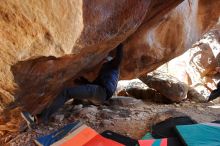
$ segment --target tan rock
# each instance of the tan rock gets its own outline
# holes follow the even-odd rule
[[[196,44],[194,48],[192,48],[186,52],[186,56],[187,54],[189,56],[189,60],[186,60],[188,65],[187,70],[188,73],[191,81],[191,87],[192,87],[203,97],[203,101],[206,101],[211,91],[216,88],[216,85],[219,80],[219,75],[217,74],[216,73],[215,69],[218,65],[218,59],[217,57],[220,52],[220,40],[219,42],[220,34],[220,29],[214,29],[207,34]],[[201,99],[200,97],[199,100]]]
[[[178,102],[182,101],[182,100],[187,98],[188,88],[188,87],[185,83],[181,82],[176,78],[167,74],[160,72],[154,72],[150,74],[149,74],[145,77],[146,76],[142,76],[140,79],[151,88],[155,89],[156,90],[168,99],[174,102]]]
[[[145,16],[151,1],[142,0],[138,1],[129,0],[125,1],[112,0],[110,1],[93,1],[87,0],[83,1],[79,0],[55,1],[51,0],[21,1],[8,0],[0,2],[0,84],[0,130],[11,130],[11,125],[6,124],[16,123],[13,127],[19,127],[18,123],[21,114],[16,114],[16,118],[12,120],[10,115],[5,115],[6,113],[11,114],[13,108],[17,109],[17,113],[22,109],[15,107],[19,106],[34,114],[38,113],[49,104],[63,87],[66,81],[82,73],[83,70],[90,68],[99,63],[108,53],[108,52],[134,32],[142,22]],[[9,110],[8,112],[3,110]]]
[[[78,0],[58,1],[47,0],[25,1],[8,0],[0,2],[0,89],[0,130],[8,130],[12,131],[16,129],[21,121],[19,112],[23,109],[35,114],[39,113],[47,106],[66,84],[67,81],[91,70],[93,79],[98,69],[95,65],[99,64],[114,47],[124,41],[125,47],[125,54],[124,63],[122,67],[122,78],[132,78],[144,73],[148,72],[174,57],[182,53],[204,32],[214,25],[218,21],[220,1],[212,0],[207,2],[207,0],[186,0],[172,12],[166,15],[171,10],[177,6],[183,0],[140,0],[136,1],[132,0],[122,1],[115,0],[107,1],[92,1],[88,0],[82,1]]]
[[[220,53],[220,40],[219,42],[220,35],[220,31],[219,27],[216,27],[203,36],[199,41],[194,44],[192,48],[191,48],[186,52],[182,55],[170,61],[164,65],[158,68],[157,70],[162,71],[163,71],[176,77],[180,80],[184,82],[192,87],[189,91],[188,95],[189,98],[198,102],[202,102],[207,101],[207,99],[209,95],[211,90],[215,89],[220,76],[217,73],[215,69],[218,65],[219,61],[218,61]]]

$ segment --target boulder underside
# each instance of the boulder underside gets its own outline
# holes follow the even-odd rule
[[[124,49],[125,55],[121,69],[121,79],[130,79],[148,73],[164,63],[186,51],[189,47],[194,42],[218,22],[220,11],[219,9],[220,1],[212,0],[140,0],[136,1],[132,0],[112,0],[104,1],[76,0],[56,1],[50,0],[46,1],[42,0],[34,1],[21,1],[8,0],[6,1],[0,1],[0,72],[0,131],[18,131],[23,120],[20,115],[20,110],[25,110],[35,114],[39,113],[50,103],[63,87],[75,84],[71,81],[81,75],[87,76],[90,80],[94,79],[99,67],[100,62],[106,57],[108,53],[120,43],[124,43]]]

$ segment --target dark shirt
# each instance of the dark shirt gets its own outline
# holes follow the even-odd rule
[[[123,46],[120,44],[117,48],[115,58],[112,60],[103,64],[101,68],[98,76],[93,82],[93,84],[97,84],[101,86],[106,89],[107,99],[108,99],[113,95],[116,90],[118,81],[119,80],[120,68],[119,69],[122,60],[123,54]]]

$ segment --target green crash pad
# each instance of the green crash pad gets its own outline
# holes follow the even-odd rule
[[[202,124],[184,125],[176,126],[176,128],[181,138],[185,144],[185,145],[190,146],[220,146],[220,124],[212,123],[202,123]]]

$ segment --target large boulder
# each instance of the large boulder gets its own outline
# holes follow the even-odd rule
[[[130,89],[138,89],[142,90],[142,89],[144,90],[148,88],[149,87],[140,80],[138,79],[135,79],[131,80],[120,80],[117,85],[117,88],[115,94],[119,95],[119,97],[121,93],[123,96],[124,92],[125,92]]]
[[[34,114],[41,112],[54,98],[66,84],[68,80],[74,79],[78,76],[91,71],[93,79],[98,70],[97,66],[115,46],[124,41],[125,50],[124,61],[122,67],[122,77],[128,79],[150,71],[174,57],[182,53],[203,33],[215,25],[218,20],[219,14],[219,7],[220,1],[212,0],[186,0],[174,10],[169,12],[184,0],[140,0],[136,1],[132,0],[113,0],[103,1],[77,0],[55,1],[50,0],[22,1],[9,0],[0,2],[0,52],[1,56],[0,61],[0,131],[5,130],[14,131],[18,129],[21,118],[18,113],[22,110],[26,110]]]
[[[114,0],[102,1],[78,0],[56,1],[49,0],[21,1],[8,0],[0,2],[0,52],[1,56],[0,61],[0,131],[14,131],[18,129],[21,120],[20,111],[25,110],[35,114],[39,113],[47,106],[66,84],[67,81],[91,69],[93,73],[93,78],[95,73],[94,66],[100,63],[107,55],[110,51],[129,36],[136,31],[138,27],[142,24],[148,13],[155,11],[160,11],[162,7],[153,7],[158,5],[167,7],[166,13],[179,4],[183,0],[161,0],[157,1],[149,0],[140,0],[136,1],[132,0]]]
[[[220,65],[220,31],[219,26],[217,26],[214,28],[206,34],[198,41],[194,44],[192,48],[191,48],[182,55],[168,62],[162,66],[157,69],[158,71],[162,71],[167,73],[178,78],[180,80],[191,86],[190,91],[189,89],[188,97],[198,102],[202,102],[207,101],[208,97],[209,96],[211,91],[216,88],[216,84],[218,83],[220,78],[219,73],[217,73],[215,68]]]
[[[160,15],[169,8],[164,6],[159,12],[155,12],[152,19],[150,11],[142,24],[135,33],[130,36],[125,42],[126,48],[126,54],[133,54],[131,55],[126,55],[125,58],[124,64],[122,67],[122,76],[125,78],[132,78],[141,74],[144,74],[154,70],[161,65],[176,57],[180,55],[188,49],[191,48],[191,45],[200,38],[203,34],[211,29],[219,21],[220,11],[219,7],[220,5],[220,1],[216,0],[186,0],[183,2],[170,12],[165,15]],[[173,2],[167,2],[168,5]]]
[[[51,102],[54,97],[62,88],[66,81],[76,76],[84,70],[89,68],[97,64],[107,55],[109,51],[133,33],[142,22],[145,16],[151,1],[142,0],[138,1],[129,0],[127,1],[92,1],[88,0],[48,1],[41,0],[33,1],[19,1],[9,0],[9,1],[0,1],[0,55],[1,53],[0,64],[0,125],[7,125],[5,126],[0,126],[0,130],[8,130],[13,131],[16,127],[10,128],[7,123],[17,124],[20,114],[15,114],[15,118],[11,112],[18,111],[22,108],[34,114],[38,113],[47,105]]]
[[[144,83],[140,80],[138,79],[134,79],[132,80],[122,80],[118,82],[118,84],[116,92],[117,95],[120,96],[134,97],[138,99],[140,99],[147,102],[151,101],[161,103],[170,103],[170,101],[164,96],[154,89],[150,88]]]
[[[215,69],[219,64],[220,66],[219,58],[218,60],[220,53],[220,29],[215,28],[204,36],[201,40],[197,42],[194,47],[189,50],[185,53],[185,56],[188,56],[189,59],[185,60],[187,64],[187,72],[189,76],[190,80],[190,84],[191,86],[196,92],[200,94],[200,96],[191,96],[192,99],[199,101],[207,101],[211,91],[216,88],[217,82],[218,82],[220,78],[219,74],[216,73]],[[194,94],[197,95],[199,94]]]
[[[173,102],[179,102],[187,98],[188,89],[188,85],[180,81],[176,78],[172,76],[162,72],[154,72],[152,73],[151,73],[146,76],[144,76],[140,77],[140,81],[141,80],[151,88],[155,89],[156,90],[160,93],[165,97]]]

